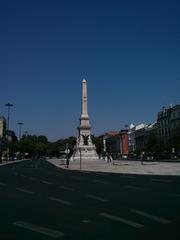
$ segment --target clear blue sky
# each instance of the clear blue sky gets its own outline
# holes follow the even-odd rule
[[[46,134],[50,140],[54,140],[71,135],[77,135],[78,120],[80,113],[81,82],[83,78],[87,78],[88,86],[89,114],[91,118],[92,129],[96,136],[109,130],[120,130],[126,124],[156,121],[156,114],[163,106],[180,102],[180,1],[168,0],[129,0],[123,1],[107,0],[59,0],[34,0],[21,1],[7,0],[0,3],[0,113],[6,116],[6,109],[3,103],[12,102],[14,106],[11,112],[11,127],[17,132],[17,122],[21,121],[25,124],[22,128],[32,134]]]

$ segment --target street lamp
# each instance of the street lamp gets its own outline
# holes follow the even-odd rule
[[[7,130],[9,130],[10,122],[10,108],[14,106],[12,105],[14,104],[8,103],[4,105],[6,106],[8,110],[7,119]]]
[[[19,128],[19,141],[21,138],[21,131],[23,123],[22,122],[18,122]]]
[[[14,106],[13,105],[12,103],[6,103],[5,106],[6,106],[8,110],[7,115],[7,129],[9,132],[10,120],[10,108]],[[6,156],[6,161],[8,161],[9,155],[9,149],[7,145]],[[8,141],[8,132],[6,132],[6,138]]]

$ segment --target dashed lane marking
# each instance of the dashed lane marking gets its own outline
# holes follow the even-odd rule
[[[30,194],[34,194],[35,193],[31,191],[26,189],[20,188],[16,188],[16,190],[26,193]]]
[[[173,182],[171,180],[167,179],[151,179],[151,181],[156,182],[168,183]]]
[[[106,184],[110,184],[111,183],[107,181],[97,180],[91,180],[96,183]]]
[[[64,190],[71,191],[75,191],[75,189],[68,187],[62,186],[60,186],[58,187]]]
[[[179,197],[180,197],[180,194],[175,194],[172,196]]]
[[[50,185],[54,183],[46,181],[41,181],[42,183]]]
[[[108,200],[101,197],[89,194],[88,193],[87,197],[98,201],[104,202],[108,202]]]
[[[22,174],[19,176],[23,177],[27,177],[25,175]]]
[[[64,235],[64,233],[59,231],[43,227],[29,223],[21,221],[18,221],[13,223],[14,225],[22,228],[27,229],[31,231],[36,232],[52,237],[56,238],[60,237]]]
[[[81,180],[83,178],[79,177],[73,176],[70,178],[77,180]]]
[[[0,182],[0,186],[7,186],[7,184]]]
[[[50,197],[47,199],[58,202],[62,204],[68,205],[72,205],[72,203],[64,200],[52,197]]]
[[[29,179],[33,181],[37,180],[37,178],[30,177]]]
[[[91,220],[85,219],[81,221],[83,222],[81,223],[91,223]]]
[[[119,177],[123,178],[134,179],[137,177],[133,176],[120,175]]]
[[[108,174],[108,173],[96,172],[97,175],[103,175],[103,176]]]
[[[133,186],[126,186],[124,187],[130,189],[134,190],[147,191],[147,189],[139,187]]]
[[[155,221],[163,224],[168,224],[172,222],[168,220],[160,217],[156,216],[150,214],[139,210],[134,209],[130,209],[132,210],[130,211],[134,213],[142,216]]]
[[[117,216],[115,216],[105,213],[100,213],[99,215],[108,219],[119,222],[123,223],[135,228],[141,228],[145,226],[136,222],[131,221],[126,219],[121,218]]]
[[[59,173],[55,175],[58,176],[63,177],[65,175],[63,174]]]

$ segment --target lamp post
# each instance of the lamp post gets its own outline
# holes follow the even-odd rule
[[[19,141],[21,138],[21,132],[23,123],[22,122],[18,122],[19,128]]]
[[[14,104],[8,103],[4,105],[6,106],[8,110],[7,117],[7,130],[9,130],[10,122],[10,108],[14,106],[12,105]]]
[[[79,149],[80,155],[80,171],[82,168],[82,160],[81,149]]]
[[[7,115],[7,131],[9,131],[10,123],[10,108],[14,106],[13,105],[12,103],[6,103],[5,105],[7,108],[7,112],[8,110]],[[8,161],[9,155],[9,149],[7,145],[6,156],[6,161]],[[8,134],[6,131],[6,138],[8,142]]]

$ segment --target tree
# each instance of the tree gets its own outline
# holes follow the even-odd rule
[[[92,142],[95,144],[97,153],[98,155],[102,155],[103,153],[103,148],[104,150],[103,143],[103,135],[96,137],[93,135],[92,136]]]
[[[47,148],[48,154],[50,157],[54,156],[58,157],[63,154],[64,154],[66,147],[68,146],[69,150],[70,148],[70,153],[69,155],[71,156],[73,152],[74,145],[76,144],[76,138],[73,136],[71,136],[71,137],[63,139],[59,139],[58,141],[54,142],[48,144],[48,150]]]

